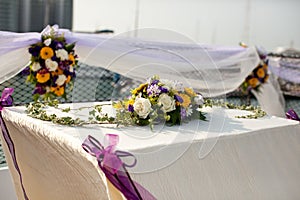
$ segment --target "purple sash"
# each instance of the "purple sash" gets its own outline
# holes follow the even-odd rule
[[[106,176],[106,178],[129,200],[156,200],[156,198],[148,191],[140,185],[132,180],[126,168],[127,167],[133,167],[136,163],[136,159],[131,153],[122,151],[115,151],[115,148],[118,143],[118,135],[110,134],[105,135],[108,142],[108,144],[105,148],[100,142],[93,137],[89,135],[85,140],[82,145],[83,149],[93,156],[97,157],[98,164],[101,169]],[[121,157],[128,157],[128,156],[134,159],[133,163],[130,165],[122,162]]]
[[[296,121],[300,121],[300,120],[296,112],[292,109],[291,109],[286,113],[286,117],[289,119],[296,120]]]
[[[15,151],[15,147],[13,142],[10,136],[9,132],[3,119],[1,111],[2,111],[4,107],[7,107],[12,106],[13,102],[12,94],[14,90],[13,88],[5,88],[3,92],[2,93],[0,104],[0,119],[1,127],[4,139],[8,147],[9,151],[11,155],[14,166],[17,171],[19,175],[21,185],[24,197],[25,200],[26,200],[30,199],[27,197],[23,183],[21,172],[17,162]]]

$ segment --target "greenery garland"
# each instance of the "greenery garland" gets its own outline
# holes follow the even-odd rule
[[[110,117],[107,113],[103,113],[102,108],[103,105],[107,105],[109,104],[104,104],[87,107],[81,107],[77,109],[72,109],[69,107],[63,109],[58,107],[60,101],[56,100],[46,102],[38,102],[40,101],[29,103],[31,104],[26,105],[26,113],[31,117],[45,121],[50,121],[56,124],[72,126],[81,126],[91,124],[111,124],[122,125],[126,126],[136,124],[132,120],[130,116],[124,118],[124,116],[120,117],[118,116],[114,117]],[[234,117],[238,118],[251,119],[255,119],[263,117],[267,114],[260,107],[241,105],[236,105],[232,103],[221,101],[217,101],[209,99],[206,99],[203,107],[222,107],[228,109],[236,109],[248,111],[252,112],[253,114],[237,116]],[[85,109],[93,109],[89,112],[89,116],[88,120],[83,120],[79,118],[73,118],[69,116],[64,117],[60,117],[55,114],[47,114],[46,109],[48,107],[53,107],[67,113],[74,111],[76,112]]]

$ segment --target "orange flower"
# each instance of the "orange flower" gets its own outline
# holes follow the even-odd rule
[[[37,73],[36,77],[38,82],[40,83],[44,83],[48,81],[50,78],[50,74],[51,73],[47,72],[46,73],[42,71],[42,72]]]
[[[72,61],[71,65],[75,65],[75,59],[73,55],[71,54],[69,54],[69,60]]]
[[[57,67],[57,69],[55,71],[51,72],[52,76],[56,76],[61,75],[63,74],[63,70],[59,67]]]
[[[69,83],[71,80],[71,76],[70,75],[68,76],[67,77],[66,83]]]
[[[45,60],[51,58],[54,54],[54,53],[51,47],[49,47],[45,46],[47,47],[43,47],[40,52],[40,54],[41,58]]]
[[[186,108],[191,104],[191,100],[189,96],[185,94],[181,93],[177,94],[182,98],[183,102],[182,101],[181,106],[184,106],[182,107]]]
[[[59,86],[55,87],[51,87],[50,90],[52,93],[53,91],[55,95],[56,94],[58,96],[62,96],[64,93],[64,87],[62,86]]]
[[[248,81],[249,85],[253,88],[255,88],[258,84],[259,83],[258,79],[253,77],[254,78],[250,78]]]
[[[265,72],[263,68],[259,68],[256,72],[257,76],[260,78],[264,78],[265,76]]]
[[[191,96],[192,97],[196,96],[196,94],[193,90],[192,88],[184,88],[185,91],[187,95]]]
[[[268,82],[267,81],[269,77],[268,73],[264,78],[264,82]]]
[[[263,69],[267,70],[268,68],[268,66],[265,62],[263,65]]]

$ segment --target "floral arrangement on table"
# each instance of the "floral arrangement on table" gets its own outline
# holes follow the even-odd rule
[[[243,92],[248,94],[249,91],[254,90],[259,91],[259,87],[263,84],[267,82],[269,77],[268,70],[268,62],[267,55],[263,50],[257,49],[260,59],[260,61],[257,67],[253,70],[251,74],[246,77],[244,81],[241,85],[240,87]],[[240,45],[244,47],[248,47],[245,44],[241,43]]]
[[[116,121],[121,124],[127,124],[148,125],[152,126],[157,123],[165,122],[170,125],[177,125],[192,119],[198,119],[205,120],[205,115],[199,110],[204,103],[203,96],[194,92],[192,88],[183,87],[182,83],[177,81],[161,80],[156,74],[145,83],[140,84],[140,86],[132,90],[131,91],[132,96],[126,100],[113,103],[113,106],[116,110]]]
[[[47,31],[42,34],[41,41],[29,47],[29,53],[31,54],[31,58],[29,67],[27,67],[29,74],[27,77],[27,81],[34,85],[33,97],[36,102],[41,96],[45,100],[54,99],[58,97],[62,97],[66,99],[66,87],[69,86],[69,89],[72,90],[73,82],[76,75],[75,72],[77,68],[78,57],[75,53],[74,49],[75,43],[68,44],[63,34],[59,34],[57,27],[48,27],[48,31]]]

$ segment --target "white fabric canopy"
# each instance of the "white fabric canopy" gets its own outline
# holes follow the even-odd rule
[[[64,35],[68,42],[76,42],[76,47],[75,49],[80,61],[89,65],[99,66],[137,80],[143,81],[153,75],[158,75],[162,78],[182,81],[186,86],[191,87],[200,92],[205,96],[216,96],[224,94],[234,90],[242,83],[244,79],[258,64],[259,58],[254,47],[252,48],[199,45],[181,35],[170,32],[170,40],[166,41],[144,40],[136,38],[129,38],[122,35],[111,37],[103,35],[80,33],[74,33],[64,29],[57,30]],[[0,32],[0,83],[12,77],[26,66],[30,59],[30,55],[27,50],[30,45],[39,41],[41,37],[41,33],[22,33]],[[147,29],[145,32],[149,32],[153,35],[160,34],[155,31]],[[173,33],[177,38],[171,37]]]

